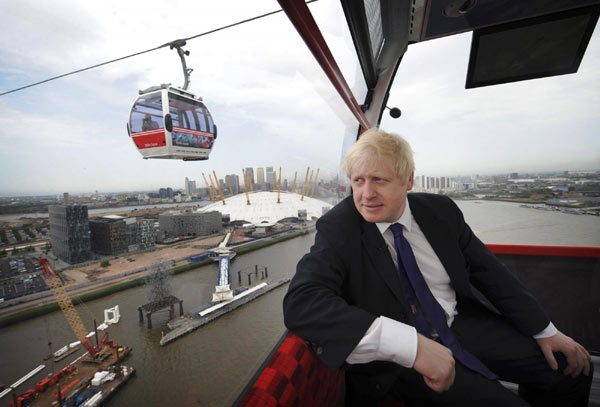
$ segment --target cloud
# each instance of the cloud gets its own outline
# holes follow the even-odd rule
[[[201,173],[215,170],[220,178],[232,173],[241,174],[242,166],[281,166],[290,183],[294,173],[304,174],[306,167],[321,168],[320,179],[337,174],[347,123],[356,123],[285,15],[280,14],[188,41],[186,62],[193,70],[190,90],[203,97],[219,127],[219,136],[209,161],[143,160],[128,137],[125,126],[129,110],[140,89],[167,82],[179,87],[184,82],[177,52],[166,48],[0,97],[0,141],[5,146],[0,153],[0,170],[12,176],[0,179],[0,194],[67,191],[156,189],[164,186],[182,187],[185,176],[202,184]],[[470,34],[411,45],[398,72],[388,105],[401,107],[404,116],[394,122],[384,114],[383,127],[405,134],[417,153],[419,169],[438,173],[495,169],[544,164],[565,165],[574,161],[560,158],[562,151],[587,163],[600,163],[598,142],[591,136],[598,133],[599,78],[600,48],[595,34],[578,74],[562,77],[556,82],[550,79],[470,91],[464,89]],[[227,0],[213,2],[108,0],[97,4],[72,0],[45,2],[27,0],[6,3],[0,16],[0,25],[11,28],[0,37],[0,89],[5,90],[153,47],[277,9],[276,2]],[[340,3],[322,1],[309,5],[349,84],[355,87],[358,102],[362,100],[366,91]]]

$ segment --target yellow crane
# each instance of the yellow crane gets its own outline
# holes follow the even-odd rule
[[[81,319],[65,289],[59,276],[52,268],[48,259],[42,257],[38,262],[43,268],[42,276],[55,298],[68,323],[78,339],[81,343],[89,352],[91,356],[95,356],[104,345],[108,337],[108,331],[106,331],[102,339],[96,346],[92,345],[91,339],[87,335],[87,331]]]

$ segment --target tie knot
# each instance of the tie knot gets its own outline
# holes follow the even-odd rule
[[[401,237],[403,234],[403,227],[402,225],[398,223],[394,223],[389,227],[393,234],[395,238],[397,237]]]

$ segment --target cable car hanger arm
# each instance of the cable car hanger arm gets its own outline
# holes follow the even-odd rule
[[[189,56],[190,52],[188,51],[183,51],[182,47],[186,45],[186,39],[179,39],[168,43],[170,49],[176,48],[176,49],[181,60],[184,78],[184,84],[182,87],[183,90],[188,90],[190,82],[190,74],[192,73],[193,69],[186,66],[185,56]]]

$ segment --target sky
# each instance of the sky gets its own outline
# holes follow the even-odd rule
[[[338,175],[344,135],[353,119],[285,15],[281,13],[189,41],[187,63],[192,69],[190,91],[203,98],[217,125],[220,133],[208,161],[144,160],[128,136],[125,125],[138,90],[162,83],[184,84],[177,52],[166,48],[0,97],[0,196],[37,195],[89,192],[150,191],[163,187],[183,188],[185,176],[204,187],[202,173],[237,174],[245,167],[282,167],[283,176],[292,182],[295,172],[302,180],[308,167],[320,170],[320,180]],[[414,149],[417,173],[438,176],[565,170],[600,170],[600,35],[597,28],[577,74],[469,90],[464,89],[471,33],[410,45],[391,90],[388,105],[400,107],[403,117],[393,120],[385,113],[380,127],[404,135]],[[275,0],[129,1],[82,2],[74,0],[1,2],[0,19],[0,93],[58,75],[148,49],[279,9]],[[350,86],[361,82],[361,75],[339,1],[321,0],[309,6]],[[359,101],[365,95],[357,91]]]

